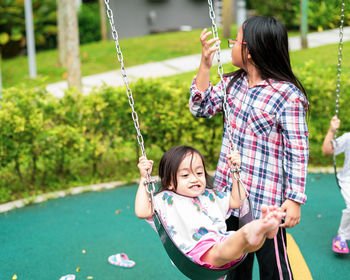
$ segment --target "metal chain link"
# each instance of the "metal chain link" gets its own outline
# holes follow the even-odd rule
[[[223,96],[223,110],[226,122],[228,122],[227,128],[228,132],[229,138],[230,143],[233,150],[236,150],[233,139],[233,131],[231,125],[231,121],[229,111],[229,107],[227,101],[227,88],[225,83],[223,79],[223,75],[224,73],[222,64],[221,55],[220,45],[217,40],[215,44],[215,45],[218,49],[216,53],[217,60],[218,66],[218,73],[220,77],[220,81],[222,86]],[[212,22],[212,28],[213,38],[218,39],[219,39],[216,22],[215,21],[215,12],[213,7],[212,0],[208,0],[209,10],[209,15]]]
[[[134,101],[132,91],[129,86],[128,76],[124,65],[123,56],[119,42],[119,37],[114,23],[113,12],[109,5],[109,0],[104,0],[106,7],[106,11],[109,22],[111,27],[111,31],[114,42],[115,40],[115,45],[117,53],[117,58],[120,64],[121,68],[121,75],[125,85],[129,104],[132,110],[131,114],[134,125],[137,135],[137,141],[139,145],[142,155],[147,158],[145,150],[143,137],[141,133],[140,128],[137,112],[135,110],[134,105]],[[151,194],[151,200],[155,189],[155,182],[154,178],[151,178],[150,174],[147,174],[147,184],[146,188],[147,192]]]
[[[219,74],[222,87],[223,95],[223,110],[226,122],[228,122],[227,127],[230,142],[232,150],[237,150],[234,143],[233,138],[233,132],[231,124],[231,120],[229,112],[229,106],[227,100],[227,88],[225,83],[223,79],[223,68],[221,59],[220,54],[220,45],[216,40],[216,47],[218,47],[218,51],[216,53],[218,65],[218,74]],[[231,171],[235,180],[237,181],[237,185],[239,194],[239,198],[242,203],[242,200],[240,194],[239,183],[243,188],[247,197],[249,200],[249,194],[245,185],[240,177],[241,168],[234,167]],[[209,8],[209,15],[211,19],[212,23],[213,38],[218,39],[218,35],[217,26],[215,22],[215,14],[211,0],[208,0]]]
[[[126,70],[124,65],[123,56],[119,43],[119,37],[117,31],[115,27],[113,16],[113,12],[110,7],[109,4],[109,0],[104,0],[106,6],[106,10],[109,21],[111,28],[112,36],[115,42],[115,46],[117,51],[117,57],[121,67],[122,78],[126,87],[127,91],[127,95],[129,102],[129,104],[132,110],[132,113],[131,113],[135,129],[136,129],[137,135],[137,140],[141,150],[142,155],[146,157],[146,155],[144,145],[144,141],[141,133],[137,114],[134,107],[134,101],[132,93],[132,91],[129,86],[128,76],[127,75]]]
[[[335,110],[335,114],[338,118],[339,108],[340,93],[341,85],[341,77],[342,59],[343,39],[343,34],[344,20],[345,4],[345,0],[343,0],[341,6],[341,12],[339,28],[339,36],[338,57],[337,71],[336,92],[336,99]],[[334,135],[334,139],[337,138],[338,130],[337,128]]]
[[[339,28],[339,36],[338,57],[337,71],[336,92],[336,99],[335,110],[335,114],[338,118],[339,108],[340,93],[341,83],[341,75],[342,59],[343,37],[344,16],[345,8],[345,0],[343,0],[341,4],[341,12]],[[339,188],[341,188],[338,180],[337,173],[336,155],[333,152],[333,164],[336,181]],[[335,132],[333,137],[335,145],[337,145],[337,143],[336,139],[338,135],[338,128]]]

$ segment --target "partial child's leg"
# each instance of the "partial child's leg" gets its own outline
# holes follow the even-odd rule
[[[339,229],[338,232],[339,235],[343,237],[343,239],[348,240],[350,240],[350,206],[345,209],[342,210],[342,216]]]
[[[349,253],[349,248],[347,245],[346,240],[350,240],[350,207],[348,207],[342,211],[342,215],[340,225],[338,231],[338,236],[333,239],[333,251],[337,252],[338,253],[345,253],[345,254]]]
[[[340,235],[346,240],[350,240],[350,183],[346,184],[342,184],[341,187],[341,192],[345,201],[346,205],[346,210],[345,208],[342,212],[342,216],[338,232],[339,236]]]
[[[346,243],[346,240],[350,240],[350,184],[343,184],[345,183],[341,184],[341,192],[342,194],[346,204],[346,208],[342,210],[342,215],[339,228],[338,231],[338,237],[333,238],[333,250],[335,250],[334,248],[335,246],[338,250],[335,251],[343,253],[348,253],[349,251],[348,247]]]
[[[218,267],[222,266],[241,257],[245,253],[256,251],[261,247],[267,235],[271,236],[272,232],[277,232],[282,218],[285,214],[283,212],[272,207],[272,208],[266,210],[265,207],[262,214],[262,218],[258,220],[255,220],[247,224],[240,229],[223,242],[215,244],[201,259],[206,262]]]

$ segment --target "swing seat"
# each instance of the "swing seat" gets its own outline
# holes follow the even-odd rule
[[[168,255],[175,266],[186,276],[191,279],[196,280],[210,280],[217,279],[223,276],[228,274],[229,271],[234,269],[240,265],[244,260],[246,256],[236,263],[231,267],[222,269],[211,269],[200,265],[194,262],[185,254],[177,246],[174,242],[172,238],[168,233],[157,211],[154,210],[155,214],[153,217],[154,223],[162,243]],[[239,227],[241,227],[245,224],[253,220],[251,209],[252,209],[249,198],[245,198],[243,202],[240,212],[239,223]]]

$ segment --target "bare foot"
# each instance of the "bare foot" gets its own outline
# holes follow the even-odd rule
[[[262,212],[262,218],[258,220],[255,220],[246,225],[245,230],[247,241],[251,246],[258,246],[262,242],[264,238],[273,238],[277,234],[281,221],[282,217],[286,214],[274,206],[269,207],[265,206],[261,208]]]
[[[282,219],[286,214],[285,214],[281,208],[279,208],[276,206],[275,205],[271,206],[262,205],[261,208],[261,212],[262,214],[261,219],[263,219],[263,220],[267,217],[269,213],[273,213],[277,214],[274,216],[278,219]],[[266,235],[266,237],[270,239],[274,238],[278,231],[278,228],[280,227],[277,227],[272,230],[267,232]],[[283,216],[280,218],[279,217],[281,215]]]

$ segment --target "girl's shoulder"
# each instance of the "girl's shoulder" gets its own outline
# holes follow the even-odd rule
[[[214,201],[216,199],[223,199],[227,197],[228,196],[228,192],[221,191],[213,189],[210,189],[206,188],[206,189],[201,196],[208,198],[210,200]]]
[[[298,101],[302,102],[306,107],[308,106],[308,102],[306,97],[305,95],[297,86],[290,82],[284,81],[278,81],[271,79],[269,79],[269,84],[270,88],[275,95],[277,93],[279,98],[282,99],[287,103],[292,103]]]
[[[172,197],[177,194],[171,191],[165,190],[160,192],[159,192],[154,195],[154,198],[160,200],[158,199],[163,199],[163,200],[167,198],[168,197]]]
[[[154,197],[154,198],[156,201],[156,202],[164,204],[173,205],[174,201],[176,201],[182,203],[186,203],[189,198],[178,194],[172,191],[167,190],[157,193]]]
[[[176,193],[175,193],[171,191],[161,191],[154,196],[154,207],[163,214],[170,208],[173,208],[178,204],[177,201]]]

